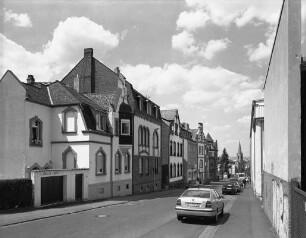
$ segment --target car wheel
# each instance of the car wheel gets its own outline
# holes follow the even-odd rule
[[[182,221],[182,217],[179,215],[177,215],[177,219],[178,221]]]

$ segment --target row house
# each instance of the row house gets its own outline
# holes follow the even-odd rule
[[[192,138],[192,133],[189,127],[189,123],[182,123],[181,126],[181,130],[180,134],[183,139],[183,146],[184,144],[183,153],[183,179],[185,184],[189,183],[196,180],[197,178],[198,173],[197,166],[198,165],[197,158],[197,151],[198,149],[197,144]]]
[[[162,120],[169,125],[170,129],[169,142],[167,140],[169,147],[169,188],[178,188],[183,187],[184,183],[183,182],[183,139],[180,135],[181,131],[179,114],[177,108],[172,110],[162,110],[161,113]]]
[[[159,106],[137,91],[129,84],[128,90],[129,98],[131,99],[134,118],[133,128],[134,133],[133,148],[133,193],[135,194],[162,190],[161,189],[162,170],[161,151],[161,115]]]
[[[218,179],[217,169],[218,159],[218,144],[217,139],[215,142],[209,133],[207,134],[206,143],[206,154],[208,158],[208,172],[207,170],[208,178],[206,178],[212,181],[217,181]]]

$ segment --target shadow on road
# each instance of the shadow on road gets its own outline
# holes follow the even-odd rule
[[[217,223],[214,222],[212,218],[185,218],[181,221],[184,223],[196,225],[205,225],[214,226],[221,225],[225,224],[228,220],[230,216],[230,213],[224,213],[223,216],[219,216],[218,221]]]

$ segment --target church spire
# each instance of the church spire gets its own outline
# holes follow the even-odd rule
[[[243,155],[240,142],[239,140],[238,152],[237,155],[237,159],[239,162],[243,161]]]
[[[241,145],[239,140],[238,153],[238,154],[242,154]]]

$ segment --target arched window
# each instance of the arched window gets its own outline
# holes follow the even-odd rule
[[[30,139],[29,137],[30,146],[42,146],[42,126],[43,124],[41,120],[36,116],[29,120],[30,132]]]
[[[142,143],[143,141],[142,145],[146,146],[147,142],[146,141],[146,137],[147,131],[145,127],[143,127],[143,138]]]
[[[173,167],[171,162],[169,170],[170,174],[170,178],[172,178],[173,170],[172,172]]]
[[[65,133],[73,133],[77,132],[77,110],[71,107],[67,107],[62,113],[62,118],[63,128],[62,132]]]
[[[173,142],[173,155],[176,156],[176,142]]]
[[[124,165],[124,171],[125,173],[129,173],[130,171],[130,157],[129,153],[127,153],[125,154]]]
[[[118,151],[115,156],[115,172],[116,174],[120,174],[121,172],[121,155]]]
[[[157,131],[154,131],[153,138],[153,146],[154,148],[158,148],[159,146],[159,141],[157,140],[159,140]]]
[[[149,128],[147,128],[146,139],[147,144],[146,144],[149,148],[150,144],[150,133]]]
[[[170,154],[171,156],[173,152],[172,149],[172,141],[171,139],[169,145],[170,143]]]
[[[142,134],[143,134],[142,128],[143,127],[139,126],[138,133],[138,144],[141,145],[143,144],[142,138],[143,138]]]
[[[203,168],[203,160],[200,160],[199,167],[202,168]]]
[[[69,146],[63,153],[62,156],[63,165],[63,169],[72,169],[77,168],[77,155],[73,149]]]
[[[180,175],[180,167],[178,162],[177,164],[177,177],[181,176]]]
[[[104,151],[103,151],[101,147],[96,154],[96,175],[105,175],[106,173],[106,155]]]
[[[181,162],[180,166],[181,172],[180,174],[182,177],[183,173],[183,164]]]
[[[176,164],[174,164],[173,167],[173,177],[176,177]]]

